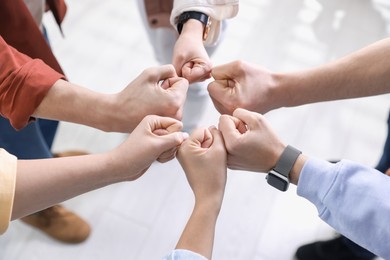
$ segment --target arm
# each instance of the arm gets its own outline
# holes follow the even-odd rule
[[[0,65],[0,114],[9,119],[12,125],[17,129],[21,129],[32,119],[31,116],[35,109],[44,98],[54,83],[64,76],[56,72],[41,61],[37,59],[32,59],[8,45],[0,35],[0,60],[2,61]]]
[[[384,174],[374,169],[351,161],[343,160],[336,164],[316,159],[308,159],[301,171],[297,174],[299,178],[297,191],[298,195],[307,199],[316,206],[320,217],[339,232],[350,239],[379,256],[387,259],[390,255],[390,249],[387,245],[390,238],[390,229],[384,217],[390,215],[390,203],[387,199],[390,195],[390,178]],[[318,184],[320,180],[321,185]]]
[[[189,1],[175,0],[173,9],[171,15],[171,23],[176,28],[179,15],[188,11],[195,11],[203,13],[209,16],[210,25],[207,30],[208,30],[207,36],[204,40],[203,38],[206,25],[195,19],[190,19],[183,24],[183,29],[176,42],[174,49],[172,62],[179,76],[183,76],[191,82],[203,81],[209,78],[212,66],[211,61],[206,51],[205,46],[214,45],[218,42],[220,33],[221,33],[222,20],[234,17],[238,11],[238,1],[219,1],[219,3],[213,3],[216,1],[209,1],[210,3],[206,4],[199,1]]]
[[[295,163],[289,175],[291,183],[298,185],[297,194],[306,198],[316,206],[321,218],[341,233],[369,250],[385,258],[390,255],[390,251],[387,242],[390,238],[390,230],[386,221],[382,218],[390,214],[390,203],[386,199],[390,194],[390,178],[374,169],[356,163],[345,161],[335,164],[321,160],[313,159],[301,154]],[[286,145],[280,141],[262,115],[242,109],[238,109],[233,112],[233,117],[225,115],[220,118],[220,129],[223,135],[228,153],[228,164],[231,168],[261,172],[267,172],[274,167]]]
[[[311,69],[288,73],[273,73],[261,67],[243,62],[235,62],[213,68],[212,75],[216,80],[209,85],[209,91],[216,107],[221,113],[231,113],[239,107],[262,113],[281,107],[288,107],[324,101],[362,97],[390,93],[390,76],[388,72],[390,68],[390,39],[384,39],[336,61]]]
[[[187,139],[179,149],[177,157],[185,172],[188,181],[195,195],[195,205],[190,218],[177,244],[176,249],[184,249],[189,250],[204,256],[211,260],[214,237],[216,221],[219,214],[222,203],[226,182],[226,153],[221,133],[214,127],[209,129],[196,129],[189,139]]]
[[[106,153],[82,156],[37,160],[18,160],[17,165],[16,186],[14,202],[12,213],[12,219],[16,219],[89,191],[117,182],[134,180],[140,177],[154,161],[164,154],[164,161],[174,157],[177,148],[186,137],[180,131],[183,125],[175,119],[155,116],[147,116],[129,136],[127,140],[116,148]]]
[[[183,106],[185,101],[188,84],[186,80],[177,77],[173,67],[169,65],[147,69],[134,80],[124,89],[120,92],[115,94],[108,94],[98,93],[93,91],[62,80],[57,81],[50,90],[47,95],[34,112],[34,116],[50,119],[54,119],[82,124],[97,128],[106,131],[127,132],[131,132],[146,115],[152,114],[170,117],[177,119],[181,119]],[[164,80],[163,84],[159,83]]]
[[[207,15],[211,18],[211,27],[205,45],[214,45],[219,38],[221,27],[221,20],[232,18],[237,15],[239,7],[239,0],[229,1],[225,0],[221,1],[212,0],[205,3],[205,1],[193,0],[174,0],[174,4],[170,19],[172,25],[176,28],[176,24],[175,19],[182,13],[188,11],[196,11],[201,12]]]
[[[146,115],[152,114],[181,119],[183,106],[185,101],[188,85],[187,81],[177,76],[173,67],[168,65],[147,69],[125,88],[121,92],[114,94],[108,94],[98,93],[63,80],[63,75],[56,72],[38,59],[32,59],[20,53],[10,46],[0,37],[0,59],[5,62],[0,63],[0,114],[6,117],[16,129],[21,129],[34,117],[38,117],[79,123],[106,131],[131,132]],[[160,85],[160,81],[165,82]]]

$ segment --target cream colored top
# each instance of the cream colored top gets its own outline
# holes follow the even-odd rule
[[[17,158],[9,153],[5,150],[0,148],[0,235],[4,233],[7,229],[9,225],[11,218],[14,198],[15,190],[16,177],[17,163]]]

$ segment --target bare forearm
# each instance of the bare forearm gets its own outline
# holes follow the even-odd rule
[[[283,106],[295,106],[304,104],[317,102],[370,96],[382,94],[390,92],[390,39],[386,39],[375,43],[352,54],[333,62],[316,68],[293,73],[279,74],[275,76],[278,87],[274,88],[276,97],[280,97],[282,100],[278,102]]]
[[[220,206],[216,207],[211,204],[202,203],[204,204],[196,204],[189,220],[184,230],[176,247],[176,249],[186,249],[200,254],[209,259],[211,259],[213,247],[214,236],[215,232],[215,228]]]
[[[113,99],[113,95],[99,93],[76,85],[63,80],[58,80],[53,86],[44,99],[35,111],[34,116],[41,118],[52,119],[71,122],[90,126],[105,131],[120,130],[116,128],[116,122],[114,118],[118,113],[114,111],[115,104]]]
[[[119,173],[115,171],[115,166],[110,159],[109,154],[101,154],[99,155],[92,155],[51,159],[35,160],[19,160],[17,167],[17,176],[12,219],[16,219],[48,207],[84,193],[122,180]]]

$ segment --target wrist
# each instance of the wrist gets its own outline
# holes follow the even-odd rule
[[[181,33],[180,36],[189,36],[194,39],[201,40],[202,42],[203,38],[203,34],[205,25],[201,22],[195,19],[191,19],[189,20],[183,24],[183,28]]]
[[[272,94],[272,99],[274,103],[274,108],[288,107],[295,106],[297,102],[296,100],[297,96],[297,88],[295,87],[297,79],[294,74],[288,73],[274,73],[273,76],[274,82],[274,86],[271,90]]]
[[[95,110],[96,116],[100,120],[96,123],[97,125],[96,129],[97,128],[106,132],[114,132],[114,131],[118,132],[118,128],[117,123],[119,121],[118,117],[122,114],[117,111],[121,111],[120,110],[117,106],[114,95],[110,94],[102,94],[102,96],[97,100],[95,105],[96,111]]]
[[[298,184],[299,178],[301,172],[303,167],[307,160],[307,158],[305,155],[301,154],[300,154],[295,163],[290,173],[290,182],[296,185]]]
[[[106,132],[116,132],[127,133],[132,132],[133,129],[131,125],[133,119],[129,116],[129,112],[123,110],[124,106],[122,104],[120,97],[121,92],[115,94],[103,94],[102,99],[101,97],[97,106],[97,116],[101,118],[100,122],[100,126],[98,128]]]
[[[223,193],[222,195],[210,196],[199,198],[199,196],[195,198],[195,208],[202,212],[204,212],[212,216],[218,216],[219,213],[222,205],[223,197]]]

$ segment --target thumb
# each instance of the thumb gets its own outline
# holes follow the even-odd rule
[[[148,73],[149,71],[149,76],[151,80],[156,82],[164,80],[169,78],[176,77],[177,77],[177,75],[175,69],[172,64],[166,64],[168,65],[157,66],[159,67],[151,68],[147,69]]]
[[[183,141],[187,139],[189,135],[185,132],[172,132],[174,133],[169,133],[165,135],[159,135],[160,145],[162,152],[166,151],[181,145],[183,142]]]
[[[186,78],[190,83],[203,81],[208,79],[212,75],[210,74],[211,70],[211,66],[209,63],[203,62],[196,63],[192,62],[187,62],[182,68],[182,76]]]
[[[265,120],[263,116],[261,114],[254,112],[249,111],[245,109],[239,108],[235,110],[234,109],[233,116],[240,120],[247,126],[250,131],[259,127],[259,124]]]
[[[225,146],[223,137],[221,131],[220,131],[214,126],[213,126],[209,128],[209,129],[212,135],[213,139],[212,147],[221,148],[224,150],[225,150]]]
[[[239,71],[242,66],[242,62],[238,61],[234,61],[229,63],[217,66],[214,67],[211,72],[212,76],[215,80],[220,80],[231,79],[235,78],[240,75]]]
[[[172,91],[176,91],[188,93],[187,92],[189,84],[189,83],[187,80],[187,79],[180,77],[175,77],[164,80],[164,81],[161,85],[162,88],[166,90]]]

